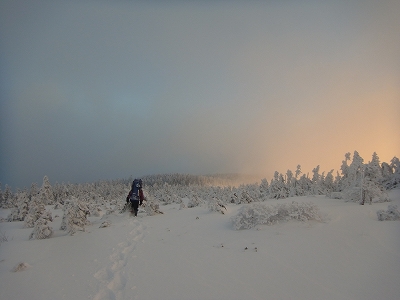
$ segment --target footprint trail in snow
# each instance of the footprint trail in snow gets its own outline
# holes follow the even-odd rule
[[[126,286],[129,278],[129,270],[127,270],[127,264],[136,258],[134,251],[138,243],[143,239],[145,226],[138,220],[129,220],[129,226],[133,228],[129,233],[128,237],[125,241],[118,244],[113,250],[109,257],[109,261],[106,266],[95,273],[94,277],[101,282],[101,287],[93,299],[96,300],[111,300],[134,299],[135,297],[134,292],[135,286]]]

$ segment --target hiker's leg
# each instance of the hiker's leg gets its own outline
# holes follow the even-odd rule
[[[137,215],[139,203],[139,201],[132,201],[133,205],[133,210],[136,217]]]

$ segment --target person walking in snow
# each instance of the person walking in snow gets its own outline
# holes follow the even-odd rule
[[[139,204],[141,206],[144,199],[144,196],[142,188],[142,180],[140,179],[136,179],[132,182],[132,186],[130,191],[126,199],[126,202],[131,204],[131,212],[136,216],[137,216]]]

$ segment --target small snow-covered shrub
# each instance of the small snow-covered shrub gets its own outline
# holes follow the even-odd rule
[[[254,228],[257,225],[272,225],[281,222],[285,222],[291,220],[305,221],[310,220],[323,221],[323,217],[318,207],[313,202],[304,203],[300,203],[293,201],[291,204],[278,204],[273,206],[269,206],[264,203],[255,203],[246,205],[239,209],[237,215],[232,217],[231,220],[235,230]]]
[[[32,238],[39,239],[44,239],[49,238],[52,236],[53,232],[53,230],[49,223],[49,220],[45,217],[41,217],[35,222],[34,229],[30,235],[29,239],[34,239]]]
[[[191,208],[199,206],[201,204],[201,200],[199,199],[197,195],[193,195],[193,196],[189,201],[187,205],[188,208]]]
[[[397,207],[397,205],[391,204],[388,207],[387,211],[381,210],[377,211],[377,216],[379,221],[396,220],[400,220],[400,212]]]
[[[353,188],[349,188],[343,191],[343,197],[347,203],[349,201],[354,202],[359,202],[361,199],[361,188],[357,187],[351,187]]]
[[[61,230],[66,230],[72,235],[78,230],[85,231],[85,226],[91,223],[87,220],[87,216],[89,213],[89,209],[86,203],[76,198],[72,198],[72,199],[65,202],[64,209],[64,213],[61,225]]]
[[[343,199],[343,194],[340,192],[331,192],[329,198],[334,199]]]
[[[145,201],[147,202],[143,202],[142,208],[143,207],[148,216],[152,216],[158,214],[162,214],[164,213],[159,210],[159,204],[154,201],[150,200]]]
[[[225,205],[223,204],[221,200],[218,199],[213,197],[208,203],[208,207],[211,212],[218,212],[222,214],[225,214],[226,210],[227,210]]]
[[[90,213],[91,216],[96,217],[100,217],[102,212],[102,210],[98,204],[92,205],[94,204],[89,204],[88,206]]]
[[[50,221],[52,221],[52,215],[50,211],[46,211],[45,205],[41,203],[37,203],[29,209],[29,213],[25,216],[24,223],[24,227],[27,228],[32,228],[35,226],[35,222],[40,218],[42,217]]]

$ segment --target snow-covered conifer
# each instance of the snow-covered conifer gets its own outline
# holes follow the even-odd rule
[[[37,197],[38,193],[39,193],[38,190],[37,185],[36,183],[32,183],[30,189],[29,193],[29,197],[30,201],[33,197]]]
[[[199,199],[198,195],[194,194],[193,194],[191,198],[190,198],[188,203],[187,206],[189,208],[191,208],[196,207],[200,205],[202,201]]]
[[[319,174],[320,166],[318,165],[317,167],[312,170],[313,174],[313,176],[311,180],[312,182],[312,189],[311,191],[312,195],[318,195],[322,194],[321,179],[321,175]]]
[[[261,180],[261,183],[259,187],[260,191],[260,198],[263,199],[267,199],[268,197],[269,184],[267,178],[266,180],[265,178]]]
[[[288,192],[285,181],[283,175],[276,171],[275,170],[274,177],[269,186],[269,197],[273,199],[280,199],[287,198],[288,196]]]
[[[41,187],[39,192],[39,196],[41,200],[44,205],[49,205],[54,204],[54,196],[53,191],[48,178],[47,176],[44,176],[43,181],[42,187]]]
[[[35,225],[36,221],[42,218],[52,221],[52,215],[50,211],[46,211],[45,205],[39,201],[38,201],[34,198],[33,197],[30,203],[29,211],[24,220],[24,227],[29,228],[33,228]]]
[[[334,178],[332,174],[334,170],[332,169],[326,176],[323,183],[323,190],[324,188],[323,194],[328,195],[332,192],[334,192],[335,191]]]
[[[1,187],[1,182],[0,184],[0,208],[2,208],[4,204],[4,200],[3,193]]]
[[[64,213],[60,229],[63,230],[67,230],[69,234],[73,235],[77,230],[85,231],[85,226],[90,223],[87,218],[89,211],[87,204],[77,198],[71,197],[71,199],[66,201],[64,208]]]
[[[379,202],[389,201],[389,198],[382,183],[383,178],[382,174],[382,170],[380,166],[379,158],[374,151],[371,162],[365,165],[364,166],[362,181],[362,191],[363,193],[361,199],[361,204],[364,204],[366,200],[371,205],[373,198],[377,197]]]
[[[13,192],[12,194],[11,188],[10,186],[6,184],[5,187],[5,189],[3,193],[3,208],[11,208],[15,206],[13,196]]]
[[[214,197],[210,199],[208,203],[208,207],[211,212],[218,212],[222,214],[225,214],[227,209],[223,202],[219,199],[215,197]]]
[[[31,234],[30,235],[29,239],[34,239],[32,238],[39,239],[43,239],[50,238],[53,234],[53,230],[51,226],[50,225],[50,220],[45,216],[47,215],[42,215],[35,223],[34,228]]]
[[[8,222],[19,221],[23,221],[28,213],[29,207],[29,200],[28,195],[24,192],[20,193],[19,192],[16,196],[15,206],[11,208],[11,211],[7,218]]]
[[[400,162],[399,158],[395,157],[393,157],[392,161],[391,159],[390,167],[392,168],[393,172],[391,179],[389,182],[389,188],[391,188],[392,189],[397,187],[400,186]]]
[[[297,165],[297,167],[295,173],[295,177],[297,180],[302,172],[301,169],[301,165]]]

